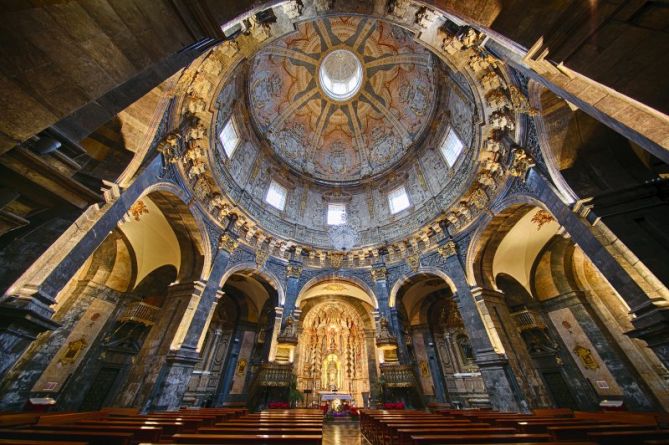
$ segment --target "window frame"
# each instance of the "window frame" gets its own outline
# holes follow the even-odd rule
[[[439,150],[444,160],[450,169],[455,165],[462,154],[464,150],[464,144],[462,140],[458,134],[453,127],[449,127],[448,131],[442,140],[440,145]],[[459,144],[459,149],[453,160],[452,164],[448,157],[446,144],[452,133],[456,140]]]
[[[403,211],[408,209],[412,207],[412,203],[407,190],[405,184],[401,184],[388,192],[387,196],[389,208],[391,215],[395,215],[400,213]],[[400,209],[396,209],[393,200],[393,194],[400,190],[402,191],[402,195],[398,195],[397,198],[403,195],[406,199],[406,206]]]
[[[218,136],[219,140],[228,159],[231,159],[234,154],[241,143],[242,142],[237,125],[233,116],[230,116],[227,120],[223,126]],[[230,124],[235,136],[235,142],[234,147],[230,149],[230,153],[226,145],[223,136],[227,129]]]
[[[348,211],[346,203],[342,202],[332,202],[327,204],[326,225],[331,226],[343,225],[347,223],[348,217]],[[340,214],[343,214],[343,218],[338,222],[330,222],[331,208],[340,207],[343,211],[340,212]]]
[[[288,193],[288,189],[276,180],[271,179],[270,183],[266,191],[264,201],[275,209],[284,212],[287,202]],[[273,189],[282,191],[282,195],[281,200],[282,207],[279,207],[270,201],[270,193]]]

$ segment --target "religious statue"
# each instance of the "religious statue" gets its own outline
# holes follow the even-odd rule
[[[339,362],[337,356],[334,354],[330,354],[325,360],[324,364],[322,368],[321,383],[321,387],[326,389],[330,391],[336,391],[339,389],[340,381],[340,375]]]

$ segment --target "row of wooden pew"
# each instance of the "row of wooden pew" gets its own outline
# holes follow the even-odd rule
[[[482,410],[439,410],[435,413],[407,410],[394,411],[374,410],[361,410],[361,433],[374,445],[407,445],[541,443],[545,445],[557,443],[575,445],[661,445],[669,445],[669,430],[662,415],[624,413],[581,413],[568,410],[539,410],[532,414],[504,413]]]
[[[18,414],[0,416],[0,444],[31,445],[90,445],[213,444],[278,444],[321,445],[323,414],[317,410],[272,410],[250,415],[245,409],[229,408],[208,408],[195,410],[190,409],[173,412],[157,412],[141,415],[136,410],[114,409],[80,413],[58,413],[38,415]]]

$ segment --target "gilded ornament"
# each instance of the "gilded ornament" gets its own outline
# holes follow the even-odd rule
[[[485,208],[488,200],[486,193],[482,189],[478,188],[470,195],[470,200],[471,204],[475,206],[477,209],[481,209]]]
[[[529,101],[525,95],[514,85],[510,85],[509,90],[512,104],[517,112],[526,114],[529,116],[535,116],[538,114],[537,110],[530,106]]]
[[[420,267],[420,255],[417,253],[410,255],[406,258],[406,261],[409,266],[413,272],[418,272],[418,271]]]
[[[438,252],[442,257],[447,258],[456,254],[457,252],[457,247],[453,240],[449,240],[444,244],[438,247]]]
[[[509,172],[512,176],[524,178],[530,168],[535,165],[532,159],[528,155],[523,148],[518,147],[513,150],[512,154],[513,158],[511,166],[509,169]]]
[[[541,209],[531,218],[531,222],[537,225],[537,232],[546,224],[550,222],[555,221],[555,219],[548,211]]]
[[[238,246],[238,241],[231,236],[227,231],[221,237],[219,241],[219,248],[224,250],[229,253],[232,253]]]
[[[343,263],[344,257],[344,255],[340,253],[333,253],[329,254],[330,265],[334,268],[336,269],[340,269]]]
[[[286,276],[289,278],[298,278],[302,275],[303,268],[302,264],[288,264],[286,270]]]
[[[260,268],[264,267],[264,266],[270,255],[269,249],[261,248],[256,250],[255,261],[257,266]]]
[[[593,355],[591,350],[581,345],[577,345],[574,349],[574,352],[579,358],[586,369],[593,369],[591,370],[597,369],[600,367]]]
[[[132,216],[134,220],[139,222],[142,214],[148,214],[149,210],[145,203],[144,204],[143,200],[138,200],[130,207],[129,212]]]
[[[373,280],[375,281],[379,281],[384,280],[387,278],[387,268],[384,266],[376,266],[378,267],[373,267],[370,272]]]

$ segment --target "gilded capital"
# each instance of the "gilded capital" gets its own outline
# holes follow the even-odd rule
[[[231,236],[227,231],[221,237],[219,240],[219,249],[223,249],[229,253],[232,253],[238,246],[238,241]]]
[[[264,266],[270,255],[270,254],[269,250],[265,249],[258,249],[255,253],[255,260],[256,264],[260,269]]]
[[[407,263],[413,272],[418,272],[418,271],[420,267],[420,254],[416,253],[407,257],[406,260]]]
[[[534,161],[531,159],[523,148],[517,147],[512,152],[513,158],[512,163],[509,169],[509,173],[513,176],[517,177],[524,178],[530,168],[535,165]]]
[[[387,278],[387,268],[384,266],[377,266],[372,268],[370,272],[373,280],[375,281],[379,281],[384,280]]]
[[[457,252],[457,247],[454,241],[450,240],[443,244],[444,245],[438,247],[438,252],[442,257],[447,258],[456,254]]]
[[[301,275],[303,268],[302,264],[288,264],[286,270],[286,276],[289,278],[299,278]]]

